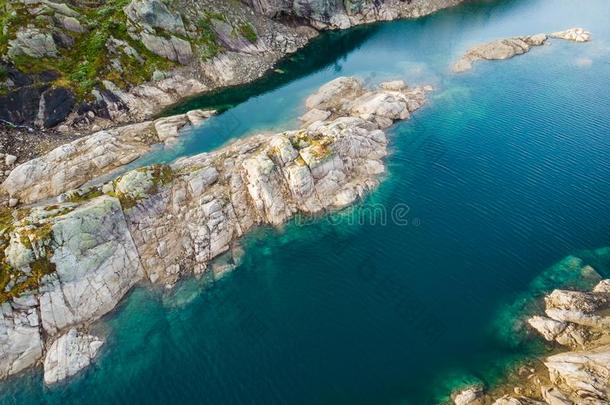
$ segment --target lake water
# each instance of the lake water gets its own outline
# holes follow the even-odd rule
[[[605,0],[508,0],[471,3],[418,20],[376,24],[324,35],[257,83],[192,100],[172,111],[218,106],[226,111],[193,131],[177,149],[157,151],[138,162],[167,161],[216,148],[232,139],[261,130],[291,129],[303,110],[303,98],[325,82],[342,75],[358,75],[371,84],[400,77],[412,84],[432,84],[436,89],[425,108],[391,129],[387,179],[360,205],[323,219],[294,221],[279,229],[262,228],[244,239],[244,264],[218,280],[188,280],[171,293],[138,287],[98,328],[108,341],[94,367],[61,387],[43,388],[40,369],[0,385],[0,404],[127,403],[294,403],[433,404],[446,399],[452,389],[468,381],[482,381],[490,385],[518,361],[545,351],[539,340],[511,333],[521,307],[512,303],[532,300],[548,289],[573,281],[576,258],[554,265],[570,254],[577,254],[608,277],[609,252],[583,250],[610,245],[610,4]],[[582,44],[554,40],[526,55],[500,62],[481,62],[463,76],[450,73],[451,64],[472,45],[497,38],[561,30],[579,25],[593,32],[593,42]]]

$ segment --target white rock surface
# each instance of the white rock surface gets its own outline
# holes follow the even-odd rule
[[[187,114],[139,123],[102,131],[61,146],[42,156],[24,163],[13,169],[2,185],[3,189],[8,192],[11,197],[19,200],[23,203],[30,203],[49,198],[79,187],[93,179],[106,174],[133,161],[151,150],[151,146],[161,141],[170,141],[179,136],[179,130],[187,124],[194,122],[200,123],[204,116],[210,116],[214,113],[210,111],[195,111],[190,113],[191,120]]]
[[[585,42],[590,40],[590,33],[581,28],[573,28],[564,31],[547,34],[542,33],[528,36],[521,36],[498,40],[475,46],[471,48],[454,65],[452,70],[456,73],[460,73],[471,69],[474,62],[481,60],[502,60],[526,53],[534,46],[540,46],[546,43],[548,37],[556,38],[578,42]]]
[[[553,38],[557,38],[577,42],[586,42],[590,41],[591,37],[591,33],[582,28],[571,28],[566,30],[552,33],[549,35]]]
[[[44,362],[44,380],[45,384],[50,385],[60,382],[76,374],[83,369],[89,366],[97,354],[104,341],[96,337],[78,332],[76,329],[72,328],[65,334],[56,339],[51,345],[48,350]]]

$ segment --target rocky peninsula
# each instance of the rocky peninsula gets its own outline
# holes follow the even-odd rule
[[[530,316],[526,321],[528,328],[546,340],[551,347],[552,354],[522,367],[503,384],[487,392],[482,385],[470,386],[452,395],[454,405],[524,405],[537,404],[560,405],[585,404],[610,404],[609,380],[610,376],[610,280],[603,279],[589,264],[573,269],[591,279],[601,280],[589,291],[556,289],[544,297],[543,301],[544,312]]]
[[[324,30],[342,29],[369,22],[418,17],[458,4],[463,0],[369,0],[347,1],[341,0],[290,2],[275,0],[256,1],[174,0],[114,0],[79,2],[40,0],[0,1],[0,18],[3,28],[0,38],[0,152],[17,158],[20,163],[83,135],[129,123],[138,123],[152,119],[166,107],[193,95],[224,87],[251,82],[272,69],[281,58],[298,50]],[[11,166],[0,163],[0,181]]]
[[[564,31],[547,34],[543,33],[527,36],[522,36],[499,40],[497,40],[476,46],[468,50],[466,54],[454,64],[453,69],[454,73],[461,73],[472,69],[473,63],[482,60],[504,60],[529,52],[532,47],[541,46],[545,44],[549,38],[556,38],[576,42],[588,42],[592,35],[587,31],[581,28],[571,28]]]
[[[410,88],[401,81],[383,83],[374,89],[367,89],[357,78],[341,77],[325,85],[306,100],[307,113],[302,117],[303,126],[299,129],[275,134],[261,134],[238,140],[217,151],[181,159],[170,165],[154,165],[129,171],[109,181],[77,188],[100,174],[85,162],[106,156],[95,151],[96,147],[104,148],[107,143],[98,143],[100,134],[94,134],[57,149],[38,159],[34,166],[27,163],[16,168],[2,187],[15,198],[30,202],[30,206],[3,210],[0,225],[0,258],[2,269],[0,300],[0,377],[4,378],[43,363],[46,383],[54,383],[74,374],[91,362],[104,341],[87,333],[88,325],[111,311],[136,284],[149,282],[171,287],[185,274],[201,274],[210,268],[210,262],[221,255],[232,255],[238,239],[257,225],[280,225],[296,214],[317,215],[350,205],[377,186],[383,173],[388,140],[384,132],[394,121],[406,119],[424,104],[426,88]],[[107,165],[114,167],[132,158],[134,152],[128,148],[115,148]],[[175,127],[166,122],[145,124],[150,131]],[[168,120],[174,123],[189,121],[187,116]],[[119,136],[106,132],[105,137]]]

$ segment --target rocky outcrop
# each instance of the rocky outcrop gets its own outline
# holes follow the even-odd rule
[[[548,341],[577,350],[559,352],[541,360],[543,368],[537,371],[532,369],[511,379],[512,394],[506,394],[497,399],[497,392],[486,393],[482,392],[476,398],[470,387],[454,395],[454,403],[465,403],[458,401],[464,398],[482,403],[491,403],[498,405],[546,404],[553,405],[590,404],[610,404],[610,328],[609,319],[610,299],[609,280],[602,280],[589,292],[569,290],[554,290],[544,298],[545,315],[536,315],[528,318],[528,324]],[[588,273],[593,271],[589,266]]]
[[[590,40],[590,33],[581,28],[572,28],[565,31],[548,34],[543,33],[529,36],[523,36],[494,41],[476,46],[472,48],[457,62],[453,65],[453,72],[460,73],[472,69],[472,64],[477,61],[482,60],[502,60],[526,53],[533,47],[545,44],[548,38],[556,38],[578,42],[585,42]]]
[[[387,154],[387,139],[383,130],[393,121],[406,118],[424,103],[426,90],[405,85],[368,90],[355,78],[338,78],[308,99],[307,104],[325,113],[326,118],[296,130],[273,134],[262,134],[239,140],[217,151],[181,159],[170,165],[154,165],[129,171],[111,180],[66,194],[55,204],[38,202],[36,206],[26,209],[3,212],[0,230],[0,258],[8,276],[0,291],[2,314],[0,321],[0,377],[11,375],[39,363],[46,347],[45,382],[52,383],[75,373],[90,362],[99,346],[99,341],[71,329],[85,326],[112,310],[135,283],[145,280],[171,286],[184,274],[205,272],[213,259],[223,255],[233,256],[226,263],[237,263],[241,254],[234,244],[245,233],[260,224],[279,225],[296,214],[316,215],[351,204],[377,186],[385,169],[382,160]],[[84,180],[82,172],[99,172],[89,166],[94,159],[100,167],[113,166],[137,153],[121,146],[106,153],[97,134],[70,144],[69,152],[53,151],[33,165],[20,166],[9,178],[23,201],[37,201]],[[206,119],[207,114],[199,112],[157,122],[156,126],[170,134],[186,120]],[[144,123],[119,141],[129,141],[134,136],[155,127],[155,123]],[[219,276],[227,266],[223,265],[212,271]],[[55,166],[64,168],[50,174]]]
[[[151,150],[151,146],[160,142],[168,143],[175,142],[179,134],[178,131],[188,125],[197,124],[211,116],[214,112],[197,110],[189,113],[102,131],[61,146],[47,154],[18,166],[11,172],[1,186],[12,198],[25,203],[30,203],[58,195],[67,191],[75,189],[95,178],[106,174],[133,161]]]
[[[343,29],[360,24],[377,21],[384,21],[402,18],[412,18],[432,13],[442,8],[458,4],[460,1],[434,0],[413,0],[409,1],[395,0],[383,0],[379,1],[367,0],[322,0],[300,1],[266,0],[241,0],[253,7],[255,11],[273,17],[291,16],[307,20],[315,27],[321,29],[329,28],[334,29]]]
[[[45,357],[44,364],[44,382],[49,385],[62,381],[76,374],[83,369],[89,366],[97,354],[104,341],[94,336],[80,333],[74,327],[60,337],[50,346]]]

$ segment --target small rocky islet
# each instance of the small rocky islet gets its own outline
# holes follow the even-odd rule
[[[482,60],[504,60],[529,52],[531,48],[544,45],[549,38],[561,39],[574,42],[588,42],[591,38],[591,33],[581,28],[571,28],[563,31],[548,34],[542,33],[533,35],[514,37],[493,41],[473,47],[452,66],[453,72],[457,73],[461,73],[472,69],[474,62]]]

